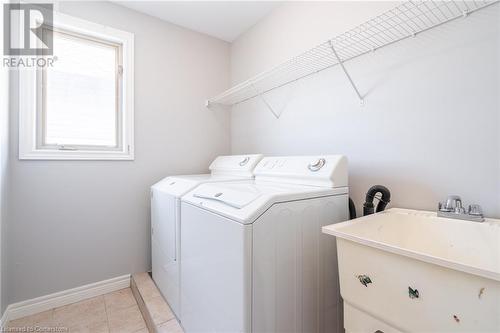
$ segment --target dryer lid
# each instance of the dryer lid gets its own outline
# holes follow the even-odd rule
[[[200,184],[206,182],[213,180],[214,176],[213,178],[210,174],[203,174],[199,175],[191,175],[173,176],[167,177],[152,186],[151,189],[153,191],[159,191],[176,197],[180,197]]]
[[[212,175],[219,175],[244,177],[253,178],[253,171],[258,162],[264,157],[260,154],[249,154],[247,155],[238,155],[220,156],[215,159],[209,167]]]
[[[271,157],[265,157],[259,162],[254,171],[256,181],[266,181],[293,184],[316,186],[335,188],[348,186],[348,173],[347,158],[342,155],[318,155],[316,156],[293,156]]]

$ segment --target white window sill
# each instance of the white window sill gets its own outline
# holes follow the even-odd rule
[[[134,160],[134,152],[115,151],[117,152],[109,151],[76,151],[54,150],[37,150],[29,152],[20,152],[19,157],[20,160]]]

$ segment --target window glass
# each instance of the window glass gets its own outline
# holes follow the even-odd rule
[[[59,145],[118,147],[119,143],[119,89],[119,46],[90,39],[85,37],[54,31],[54,54],[58,56],[53,67],[48,67],[43,71],[42,132],[42,145]]]

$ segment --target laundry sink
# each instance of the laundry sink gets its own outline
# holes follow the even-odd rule
[[[436,213],[393,208],[384,212],[341,223],[322,227],[323,232],[337,237],[337,247],[341,295],[344,300],[344,324],[347,332],[496,332],[500,332],[500,220],[488,219],[482,223],[437,217]]]

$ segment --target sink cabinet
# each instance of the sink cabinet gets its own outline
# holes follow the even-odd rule
[[[344,325],[347,333],[381,331],[385,333],[398,332],[500,332],[500,242],[494,242],[500,238],[500,222],[492,219],[484,223],[457,221],[435,217],[432,212],[424,214],[417,211],[390,210],[384,214],[379,214],[323,228],[323,232],[337,236],[337,245],[340,289],[344,304]],[[460,232],[466,232],[470,239],[466,245],[462,243]],[[446,235],[447,223],[453,235]],[[472,253],[466,253],[463,247],[467,247]]]

